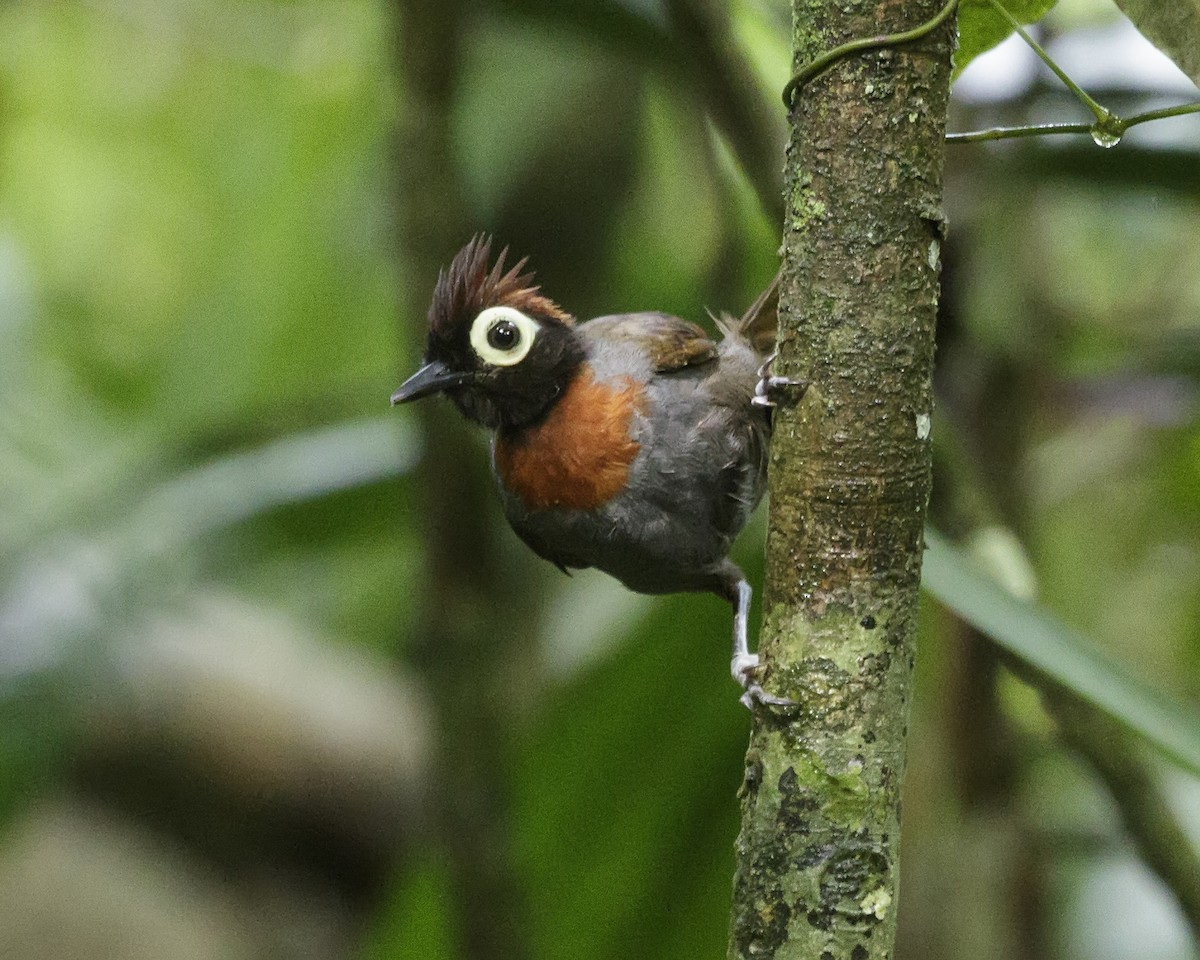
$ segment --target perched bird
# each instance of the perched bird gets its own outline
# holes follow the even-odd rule
[[[689,591],[714,593],[734,606],[732,675],[743,686],[743,703],[789,704],[764,692],[754,674],[759,658],[747,649],[747,622],[752,588],[727,554],[763,494],[770,423],[770,389],[794,382],[765,375],[775,334],[778,277],[740,319],[718,318],[724,338],[715,343],[698,325],[661,312],[604,315],[580,324],[539,290],[524,258],[505,271],[506,249],[490,264],[490,239],[476,235],[438,276],[431,303],[424,365],[391,396],[393,405],[444,392],[467,418],[493,431],[492,462],[506,516],[515,531],[536,553],[563,569],[596,567],[635,591],[650,594]]]

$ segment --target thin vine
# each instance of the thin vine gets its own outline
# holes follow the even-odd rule
[[[902,45],[919,39],[927,35],[943,23],[957,8],[959,0],[948,0],[941,10],[931,19],[911,30],[850,41],[833,48],[802,67],[789,81],[782,93],[784,104],[790,109],[794,105],[795,97],[801,88],[845,56],[860,51]]]
[[[1143,112],[1124,119],[1099,103],[1070,78],[999,0],[988,1],[1012,26],[1014,30],[1047,66],[1096,118],[1092,123],[1055,123],[991,128],[983,130],[945,134],[946,142],[956,144],[1029,137],[1088,134],[1098,146],[1108,148],[1117,145],[1129,128],[1146,122],[1200,112],[1200,103],[1190,103]],[[785,105],[791,109],[800,90],[842,58],[862,51],[902,45],[921,39],[943,24],[956,10],[960,0],[949,0],[933,18],[910,30],[851,41],[832,48],[800,68],[785,86],[782,94]]]

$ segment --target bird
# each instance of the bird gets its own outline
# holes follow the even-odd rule
[[[492,238],[477,233],[439,273],[431,298],[423,363],[390,397],[394,406],[441,393],[469,420],[491,431],[491,463],[505,516],[514,531],[534,552],[564,571],[596,567],[639,593],[708,592],[730,603],[733,611],[732,675],[741,686],[744,705],[788,706],[792,701],[765,692],[757,677],[759,657],[748,649],[748,619],[752,590],[742,570],[728,557],[733,543],[764,493],[774,391],[804,384],[769,374],[778,307],[778,275],[739,319],[724,314],[713,318],[723,336],[716,342],[697,324],[660,311],[618,313],[580,322],[541,291],[525,257],[506,269],[507,246],[491,261]]]

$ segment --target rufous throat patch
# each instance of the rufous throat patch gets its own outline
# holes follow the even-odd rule
[[[520,498],[528,509],[595,509],[612,499],[626,486],[629,467],[639,451],[639,444],[629,436],[633,415],[643,402],[641,386],[628,380],[618,387],[596,381],[590,367],[584,365],[542,423],[511,434],[500,433],[494,448],[494,463],[500,479],[506,488]]]

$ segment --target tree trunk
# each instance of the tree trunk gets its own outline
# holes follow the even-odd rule
[[[529,955],[524,896],[512,859],[509,787],[514,725],[525,701],[514,693],[536,689],[532,639],[536,634],[536,612],[524,568],[505,558],[496,536],[495,495],[484,452],[451,404],[425,402],[411,412],[422,419],[426,444],[417,476],[417,510],[423,522],[427,574],[419,587],[422,612],[407,651],[429,690],[438,749],[425,795],[434,857],[446,866],[452,900],[446,910],[464,954],[474,960],[521,960]],[[424,0],[397,0],[396,63],[404,96],[397,136],[400,240],[412,277],[406,288],[404,321],[424,336],[432,280],[477,226],[464,203],[450,121],[458,92],[460,62],[473,11],[465,0],[431,4]],[[414,369],[415,356],[398,378]]]
[[[766,689],[797,701],[793,711],[757,711],[746,761],[729,957],[822,960],[866,960],[892,956],[896,919],[900,801],[925,514],[930,486],[931,380],[943,221],[941,203],[944,128],[953,21],[916,43],[850,55],[798,91],[788,152],[780,342],[775,373],[809,382],[801,402],[777,407],[770,467],[771,504],[761,645],[767,666]],[[847,40],[913,28],[936,15],[942,0],[851,0],[841,3],[793,0],[795,66]]]

